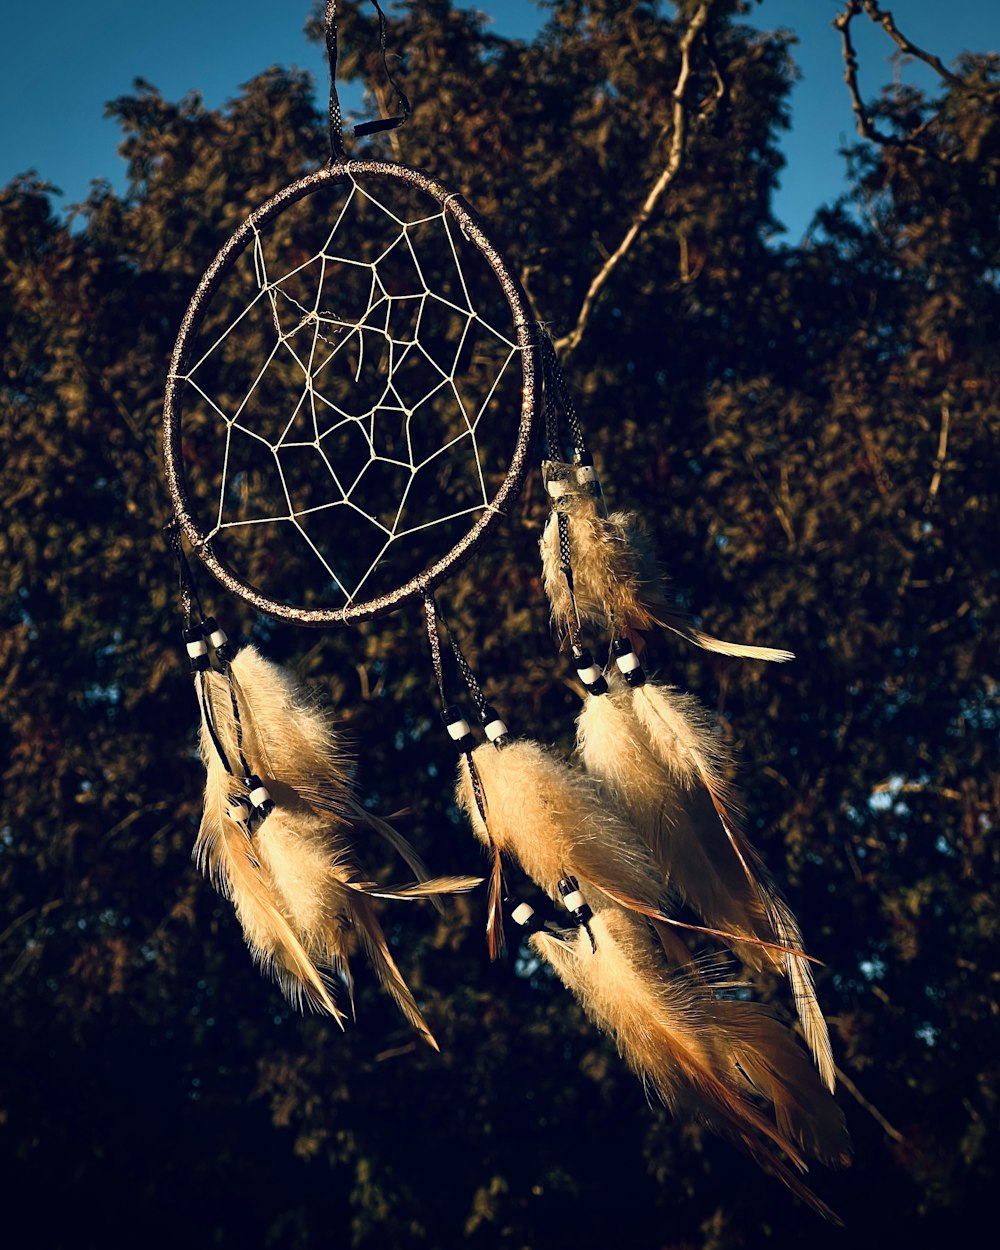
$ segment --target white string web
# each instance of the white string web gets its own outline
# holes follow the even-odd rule
[[[448,211],[411,188],[373,188],[352,178],[318,212],[315,195],[258,232],[225,287],[221,312],[205,319],[190,368],[177,377],[191,388],[185,399],[185,437],[202,479],[203,532],[214,544],[229,543],[229,563],[249,562],[258,578],[309,580],[341,608],[366,595],[382,594],[448,551],[490,503],[500,437],[506,457],[512,449],[510,416],[519,416],[521,373],[510,326],[510,313],[497,280]],[[303,599],[303,589],[285,587],[282,596]]]

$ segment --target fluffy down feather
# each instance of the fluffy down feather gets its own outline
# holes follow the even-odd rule
[[[437,1047],[388,949],[371,900],[378,894],[398,898],[426,897],[432,892],[467,890],[479,882],[479,878],[451,877],[409,886],[380,888],[362,878],[349,845],[350,770],[328,716],[288,675],[247,647],[231,663],[242,731],[242,750],[251,769],[264,781],[275,807],[248,838],[244,830],[225,815],[225,803],[218,799],[206,804],[206,822],[195,853],[234,899],[249,945],[268,966],[284,971],[291,962],[297,974],[279,975],[279,982],[295,1003],[302,997],[343,1020],[343,1014],[333,1005],[320,969],[333,969],[351,986],[349,956],[360,942],[380,981],[428,1044]],[[259,915],[234,893],[233,856],[219,856],[219,824],[233,826],[243,840],[240,883],[246,876],[243,859],[253,867],[253,883],[267,889],[268,917],[280,916],[282,936],[295,938],[294,960],[275,950],[272,935],[261,930]],[[206,673],[206,691],[216,737],[232,764],[238,759],[239,742],[228,679],[222,674]],[[224,801],[227,787],[244,787],[225,772],[203,719],[202,752],[210,778],[216,777]],[[209,815],[210,807],[222,815]]]
[[[811,968],[801,953],[803,945],[798,924],[758,855],[732,815],[723,774],[724,760],[702,708],[693,697],[651,683],[632,691],[612,673],[607,696],[588,698],[578,721],[578,747],[585,766],[640,833],[662,876],[707,924],[748,939],[734,944],[737,954],[753,967],[760,967],[762,954],[788,974],[805,1034],[825,1083],[833,1090],[834,1070],[828,1032],[816,999]],[[784,952],[753,944],[762,940],[779,943]]]
[[[546,465],[546,481],[558,480],[566,493],[560,496],[555,507],[567,517],[576,608],[581,622],[627,635],[641,649],[642,635],[657,627],[667,628],[701,648],[720,654],[780,662],[792,659],[792,653],[784,650],[739,644],[718,639],[691,626],[673,603],[659,568],[652,544],[638,513],[622,511],[605,514],[602,500],[576,482],[571,466],[553,462]],[[551,605],[553,621],[561,634],[569,633],[576,619],[569,585],[562,568],[556,510],[548,518],[540,543],[544,586]]]
[[[653,920],[667,949],[675,946],[665,935],[664,926],[695,930],[733,941],[733,933],[678,921],[663,910],[664,879],[650,851],[631,825],[603,802],[595,781],[581,770],[571,768],[534,741],[517,740],[498,750],[487,742],[471,753],[485,808],[485,820],[480,812],[467,763],[460,763],[457,798],[481,841],[492,851],[510,856],[550,897],[558,898],[558,882],[567,875],[577,878],[586,901],[595,913],[611,905],[623,906]]]
[[[268,776],[279,778],[316,809],[376,831],[397,851],[421,882],[430,879],[428,869],[412,845],[388,823],[366,810],[354,795],[354,765],[337,730],[333,712],[309,692],[286,669],[267,661],[252,645],[241,647],[231,664],[232,674],[238,691],[245,686],[253,690],[253,699],[244,698],[248,731],[254,736]],[[438,897],[429,895],[438,910],[442,910]]]
[[[331,1015],[343,1026],[345,1017],[334,1002],[327,982],[286,915],[285,902],[270,871],[262,865],[243,826],[227,815],[231,796],[242,795],[242,787],[224,770],[203,720],[200,749],[207,768],[205,808],[193,854],[198,867],[209,876],[218,891],[232,902],[250,952],[264,970],[274,976],[285,995],[297,1008],[306,1005]]]
[[[629,1065],[672,1111],[695,1116],[739,1145],[819,1213],[838,1223],[837,1217],[801,1181],[772,1147],[776,1146],[799,1171],[806,1171],[804,1153],[837,1167],[849,1163],[851,1149],[842,1114],[789,1032],[753,1004],[716,999],[702,979],[685,968],[668,968],[640,918],[612,906],[592,920],[597,950],[580,932],[569,944],[545,932],[532,935],[531,944],[575,995],[596,1025],[613,1037]],[[775,1122],[758,1105],[762,1099],[773,1105]]]

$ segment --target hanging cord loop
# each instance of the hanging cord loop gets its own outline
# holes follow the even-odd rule
[[[197,608],[200,617],[204,619],[204,612],[197,591],[192,571],[183,548],[179,524],[176,518],[165,527],[170,548],[177,562],[178,570],[178,588],[182,611],[188,626],[191,626],[193,608]]]
[[[327,0],[324,19],[324,32],[330,72],[329,135],[331,163],[342,161],[345,156],[343,136],[343,117],[336,82],[336,72],[338,53],[338,43],[336,19],[337,9],[336,0]],[[377,0],[371,0],[378,17],[379,47],[384,73],[396,96],[400,110],[397,116],[379,119],[354,126],[355,137],[361,137],[394,129],[404,124],[410,117],[412,109],[408,98],[394,78],[388,66],[387,43],[387,24],[385,15]]]
[[[551,337],[543,333],[541,342],[542,352],[542,372],[544,391],[544,452],[546,460],[570,462],[588,466],[593,463],[586,450],[582,426]]]

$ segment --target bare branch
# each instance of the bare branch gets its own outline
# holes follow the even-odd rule
[[[31,908],[16,918],[0,936],[0,946],[23,924],[35,917],[44,917],[51,911],[61,906],[67,901],[63,898],[58,898],[49,901],[40,906]]]
[[[911,56],[922,61],[934,70],[943,79],[953,86],[963,89],[968,87],[964,80],[951,72],[937,56],[921,49],[900,32],[890,11],[881,9],[875,0],[862,0],[865,13],[874,22],[879,23],[904,54]]]
[[[892,795],[912,793],[930,793],[954,801],[961,801],[963,796],[959,791],[946,787],[934,786],[919,782],[910,782],[900,783],[890,778],[873,786],[871,794],[888,794]]]
[[[925,511],[929,510],[935,500],[939,490],[947,454],[950,425],[950,408],[946,401],[941,407],[941,421],[937,451],[933,467],[933,475],[929,485],[927,496],[924,507]]]
[[[906,1141],[904,1134],[890,1124],[874,1105],[863,1096],[858,1088],[838,1065],[835,1069],[838,1080],[859,1105],[871,1115],[891,1139],[898,1143]]]
[[[615,270],[627,253],[641,230],[649,220],[659,202],[681,168],[686,149],[688,126],[688,104],[686,96],[691,76],[691,52],[696,40],[705,30],[715,0],[703,0],[693,15],[680,41],[681,65],[672,96],[672,139],[666,165],[647,195],[639,211],[622,240],[592,280],[583,301],[573,331],[554,342],[557,353],[569,354],[580,344],[595,303]],[[725,81],[713,56],[711,62],[716,83],[716,91],[708,107],[708,111],[714,110],[725,92]]]
[[[847,0],[844,10],[834,19],[833,26],[841,32],[843,58],[845,69],[844,80],[848,88],[859,134],[864,138],[881,146],[902,149],[945,163],[955,164],[959,155],[940,152],[932,144],[919,142],[935,119],[931,116],[904,136],[889,135],[877,129],[861,96],[858,81],[858,58],[850,33],[851,22],[863,12],[872,21],[881,26],[904,54],[923,61],[953,88],[992,100],[996,99],[998,91],[983,90],[947,69],[939,57],[925,51],[910,41],[899,29],[891,12],[880,8],[876,0]]]

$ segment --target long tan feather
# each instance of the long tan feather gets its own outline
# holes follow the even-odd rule
[[[503,920],[503,870],[501,853],[498,847],[491,841],[489,845],[491,860],[490,885],[488,895],[488,907],[486,931],[488,952],[491,960],[497,960],[503,952],[506,944]]]
[[[546,482],[558,481],[563,492],[556,502],[540,541],[544,586],[551,605],[553,620],[561,634],[569,633],[579,613],[579,621],[625,634],[641,647],[641,636],[656,627],[665,627],[695,645],[712,652],[745,658],[782,662],[794,658],[790,651],[722,641],[688,624],[671,599],[648,534],[638,513],[622,511],[606,514],[602,500],[576,479],[572,466],[550,461],[545,467]],[[565,514],[568,525],[576,609],[562,565],[557,516],[560,511]]]
[[[607,704],[603,708],[586,707],[583,734],[584,757],[605,775],[650,846],[657,864],[706,922],[753,939],[768,937],[784,949],[781,960],[788,976],[806,1039],[826,1086],[834,1089],[835,1072],[827,1027],[816,998],[814,981],[799,925],[754,847],[744,835],[732,809],[723,772],[724,760],[701,707],[693,697],[651,682],[631,692],[612,676]],[[608,738],[610,717],[618,720],[624,745],[622,756],[628,775],[615,774]],[[752,949],[741,944],[739,954],[755,967],[759,961]],[[650,779],[655,778],[661,800],[658,807]]]
[[[592,1020],[613,1037],[629,1065],[673,1111],[697,1116],[735,1142],[825,1218],[839,1222],[833,1212],[805,1186],[772,1147],[776,1147],[801,1171],[806,1170],[803,1151],[839,1166],[850,1160],[850,1146],[840,1111],[807,1062],[789,1062],[789,1049],[795,1041],[780,1025],[749,1004],[717,1001],[701,980],[683,968],[667,969],[640,920],[614,907],[593,918],[596,948],[581,934],[568,944],[544,932],[531,936],[531,945],[575,994]],[[773,1123],[756,1105],[757,1094],[773,1103],[778,1119]]]
[[[288,675],[246,647],[232,661],[245,758],[253,771],[264,781],[275,807],[253,832],[252,848],[261,872],[267,876],[276,906],[313,965],[335,970],[351,988],[350,956],[359,940],[380,981],[428,1043],[437,1047],[389,951],[379,924],[369,886],[354,861],[347,834],[352,803],[350,769],[336,739],[330,718]],[[226,676],[212,672],[205,677],[215,715],[213,721],[216,736],[230,761],[238,758],[238,731]],[[460,877],[382,890],[384,897],[424,897],[451,889],[466,890],[479,879]],[[213,743],[207,742],[212,762],[222,771]],[[303,797],[299,787],[313,799],[319,791],[325,800],[317,805]]]
[[[350,910],[350,920],[370,963],[383,987],[389,992],[410,1024],[435,1051],[439,1051],[439,1046],[431,1033],[413,996],[392,957],[383,933],[371,904],[363,896],[359,896]]]
[[[255,736],[268,776],[281,779],[314,808],[357,825],[363,824],[378,832],[408,864],[418,881],[426,881],[431,875],[415,848],[387,822],[365,808],[353,793],[354,766],[337,729],[332,711],[311,694],[284,669],[268,661],[253,646],[243,646],[232,661],[232,672],[238,688],[251,687],[254,697],[247,700],[248,730]],[[444,910],[440,899],[432,894],[431,901],[440,913]]]
[[[569,875],[577,878],[587,903],[595,911],[617,904],[664,925],[706,933],[732,942],[734,933],[679,921],[663,911],[664,882],[650,851],[633,828],[602,800],[593,778],[571,768],[535,742],[520,739],[499,750],[489,743],[477,747],[472,756],[485,804],[485,820],[481,814],[467,763],[460,764],[457,798],[479,838],[489,850],[496,849],[514,858],[534,881],[553,898],[558,898],[558,882]]]
[[[489,743],[477,747],[471,758],[479,777],[486,810],[485,822],[480,813],[466,762],[461,763],[458,797],[478,836],[488,848],[492,845],[517,860],[528,875],[553,898],[558,896],[558,881],[569,874],[590,885],[588,899],[593,907],[601,901],[589,898],[610,889],[625,893],[656,912],[661,890],[652,860],[631,830],[602,805],[591,780],[583,773],[575,772],[534,741],[517,740],[498,750]]]
[[[397,886],[386,886],[376,883],[356,883],[352,887],[372,897],[391,899],[425,899],[444,893],[452,894],[468,892],[483,883],[483,878],[470,876],[443,876],[422,882],[410,883]]]
[[[301,934],[304,946],[317,962],[349,974],[349,959],[354,941],[359,940],[383,988],[393,997],[407,1019],[434,1049],[438,1047],[389,950],[368,891],[355,881],[356,872],[343,845],[330,837],[328,822],[301,805],[301,810],[278,804],[255,833],[262,865],[269,866],[295,930]]]
[[[709,799],[696,779],[665,766],[652,750],[646,731],[636,716],[632,691],[613,673],[609,675],[609,693],[586,699],[577,724],[577,747],[588,773],[598,781],[607,800],[623,812],[648,846],[662,879],[708,923],[741,936],[775,940],[759,892],[733,853]],[[752,967],[761,967],[762,948],[750,944],[740,944],[737,951]]]
[[[229,795],[239,788],[223,767],[209,735],[203,714],[201,749],[207,772],[205,809],[194,850],[194,859],[224,897],[232,902],[250,952],[263,969],[273,975],[289,1001],[300,1008],[304,1003],[316,1010],[330,1014],[343,1027],[345,1018],[332,998],[324,978],[285,914],[284,904],[272,876],[254,852],[243,827],[228,816]]]

